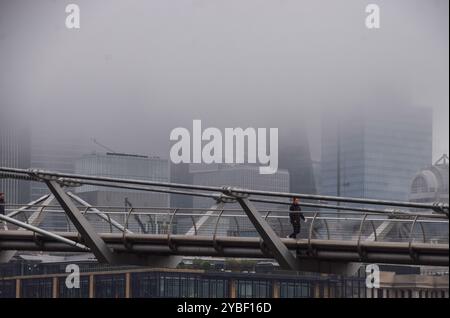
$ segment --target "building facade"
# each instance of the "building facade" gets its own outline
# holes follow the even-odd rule
[[[67,288],[65,283],[67,276],[65,269],[66,264],[45,264],[23,269],[18,264],[8,264],[0,267],[0,298],[448,298],[448,276],[399,275],[392,272],[380,272],[380,288],[366,288],[365,276],[346,277],[333,275],[320,275],[308,273],[292,273],[280,272],[260,273],[256,272],[250,273],[222,271],[210,271],[189,269],[113,268],[93,264],[84,266],[80,263],[80,288]]]
[[[432,159],[432,111],[428,108],[391,106],[382,105],[375,107],[360,107],[341,113],[329,112],[323,115],[322,122],[321,182],[321,194],[330,195],[404,201],[408,201],[410,182],[413,177],[421,168],[430,164]]]
[[[415,175],[411,182],[409,198],[411,202],[416,202],[429,203],[436,202],[449,203],[449,160],[447,155],[443,155],[435,164],[423,169]]]
[[[190,172],[188,163],[183,163],[175,164],[171,162],[170,165],[170,179],[172,183],[192,184],[193,180],[192,179],[192,175]],[[170,207],[189,208],[193,208],[193,200],[192,196],[172,194],[170,196]]]
[[[410,186],[409,200],[412,202],[427,203],[449,203],[449,161],[447,156],[443,155],[440,159],[436,161],[434,165],[429,166],[419,171],[412,179]],[[425,224],[421,227],[425,235],[432,238],[437,243],[449,243],[445,233],[448,229],[448,224],[443,223],[441,224]],[[433,213],[430,211],[421,211],[418,209],[415,210],[421,213]]]
[[[0,113],[0,166],[18,168],[30,168],[30,132],[27,126],[21,122],[19,120],[16,116],[10,115],[5,113]],[[4,179],[0,178],[0,192],[5,193],[5,199],[7,204],[22,204],[30,202],[30,189],[29,182],[12,179]]]
[[[42,127],[33,127],[31,137],[31,167],[37,169],[56,171],[64,173],[75,173],[75,161],[81,157],[85,150],[81,145],[81,141],[75,138],[64,136],[64,133],[60,134],[56,134],[53,130]],[[48,187],[43,182],[30,182],[31,191],[31,199],[35,200],[49,193]]]
[[[106,154],[91,154],[82,156],[75,164],[75,170],[77,174],[92,175],[103,177],[110,177],[162,182],[169,182],[169,170],[168,161],[157,157],[151,157],[138,155],[115,153],[108,153]],[[155,193],[124,189],[102,187],[90,185],[84,185],[76,189],[76,193],[93,205],[100,206],[124,206],[127,200],[132,207],[167,207],[169,204],[169,195],[162,193]]]
[[[194,185],[217,186],[232,186],[249,189],[257,190],[270,191],[289,192],[290,188],[290,179],[289,172],[285,169],[280,169],[274,174],[267,175],[259,173],[259,168],[256,166],[240,164],[233,165],[225,164],[216,164],[213,168],[211,164],[205,169],[203,170],[199,168],[190,171],[193,175],[192,179]],[[194,198],[193,202],[194,208],[207,208],[211,206],[213,202],[211,199],[198,198]],[[255,203],[256,205],[261,207],[267,205]]]
[[[317,172],[315,168],[315,164],[312,159],[310,150],[308,137],[306,129],[302,123],[291,128],[283,127],[285,136],[280,137],[279,148],[279,167],[288,171],[289,175],[289,187],[291,192],[296,193],[314,194],[318,193],[318,185],[316,181]]]
[[[234,165],[222,164],[217,164],[213,165],[206,165],[203,170],[201,166],[194,166],[191,170],[194,185],[217,186],[232,186],[256,190],[270,191],[289,192],[289,175],[288,171],[284,169],[280,169],[274,174],[266,175],[260,174],[258,166],[239,164]],[[236,222],[231,222],[232,218],[223,218],[219,225],[220,231],[228,231],[228,233],[217,233],[225,235],[234,235],[233,232],[239,232],[241,236],[253,236],[258,235],[253,225],[248,218],[243,218]],[[194,209],[207,209],[216,202],[210,198],[194,197],[193,202]],[[278,210],[282,209],[287,211],[287,205],[278,205],[254,202],[255,207],[261,210]],[[242,215],[242,209],[240,205],[236,203],[226,203],[225,208],[238,210],[234,214]],[[287,217],[282,227],[287,230],[290,226]],[[208,222],[214,222],[216,218],[210,218]],[[213,223],[208,226],[214,226]],[[227,211],[228,214],[233,212]],[[276,215],[275,211],[272,215]],[[205,228],[209,225],[205,224]],[[254,195],[253,198],[258,198]]]
[[[118,213],[112,217],[118,222],[127,226],[131,231],[146,233],[156,226],[159,229],[166,229],[167,217],[160,218],[161,220],[148,214],[149,212],[154,211],[146,208],[154,207],[167,208],[169,205],[169,194],[165,193],[152,192],[118,188],[93,186],[94,185],[84,185],[75,189],[77,195],[91,205],[98,206],[100,210],[105,209]],[[161,182],[168,182],[170,175],[168,161],[157,157],[151,157],[138,155],[115,153],[107,153],[105,154],[91,154],[82,156],[75,164],[75,170],[77,174],[92,175],[102,177],[108,177]],[[129,211],[133,211],[133,217],[128,217]],[[160,213],[167,216],[167,210],[165,210]]]

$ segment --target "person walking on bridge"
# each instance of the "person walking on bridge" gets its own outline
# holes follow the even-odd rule
[[[294,197],[291,205],[289,209],[291,212],[289,213],[290,221],[293,227],[293,233],[289,235],[289,238],[296,238],[297,234],[299,234],[301,228],[300,219],[305,220],[304,214],[299,211],[301,211],[300,202],[299,198],[295,197]]]
[[[4,193],[0,192],[0,214],[5,215],[5,205],[4,207],[5,202],[5,198]]]

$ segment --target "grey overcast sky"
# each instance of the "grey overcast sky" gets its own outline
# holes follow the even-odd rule
[[[170,130],[178,126],[191,127],[193,119],[201,119],[205,126],[230,127],[275,127],[301,124],[307,126],[314,157],[318,158],[320,135],[319,112],[346,106],[379,93],[385,87],[408,105],[433,107],[434,116],[433,152],[435,160],[441,153],[449,151],[449,75],[448,70],[449,38],[449,2],[445,0],[374,0],[370,1],[298,0],[75,0],[67,1],[45,0],[0,0],[0,107],[21,109],[25,117],[54,135],[77,137],[87,142],[94,137],[118,151],[168,155]],[[365,29],[365,8],[368,3],[377,3],[381,9],[381,30]],[[81,30],[65,29],[65,5],[75,3],[81,7]]]

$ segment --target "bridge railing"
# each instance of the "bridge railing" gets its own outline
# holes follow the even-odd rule
[[[95,207],[78,206],[80,210],[94,227],[98,233],[131,233],[162,235],[232,236],[237,237],[259,237],[258,233],[244,212],[239,209],[196,209],[157,207],[133,208],[99,206]],[[405,216],[393,218],[382,214],[346,211],[344,215],[336,211],[324,212],[310,209],[302,211],[306,222],[301,222],[301,229],[297,239],[341,240],[346,241],[409,242],[419,242],[437,244],[449,244],[449,228],[448,219],[431,218],[426,215],[419,215]],[[49,231],[64,232],[76,232],[76,229],[62,208],[57,205],[36,205],[13,215],[16,219],[26,223],[38,221],[40,227]],[[280,238],[285,238],[293,231],[288,210],[283,209],[260,210],[261,215]],[[12,205],[6,205],[6,215],[16,212],[17,207]],[[8,224],[6,229],[15,230],[16,226]],[[0,230],[5,229],[4,225],[0,226]]]

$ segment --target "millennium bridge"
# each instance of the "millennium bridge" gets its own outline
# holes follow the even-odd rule
[[[32,169],[23,169],[0,167],[0,178],[7,178],[45,183],[49,190],[48,194],[26,205],[5,204],[5,215],[0,215],[0,262],[9,262],[18,251],[64,252],[71,253],[91,253],[101,263],[152,266],[174,267],[186,256],[249,258],[254,259],[274,259],[283,269],[332,273],[352,273],[363,263],[449,266],[449,244],[448,203],[421,203],[264,191],[227,186],[207,186],[82,175]],[[148,192],[184,195],[211,199],[210,208],[92,206],[71,190],[84,185],[89,185]],[[289,220],[289,206],[293,197],[300,197],[304,219],[298,239],[287,238],[292,229]]]

